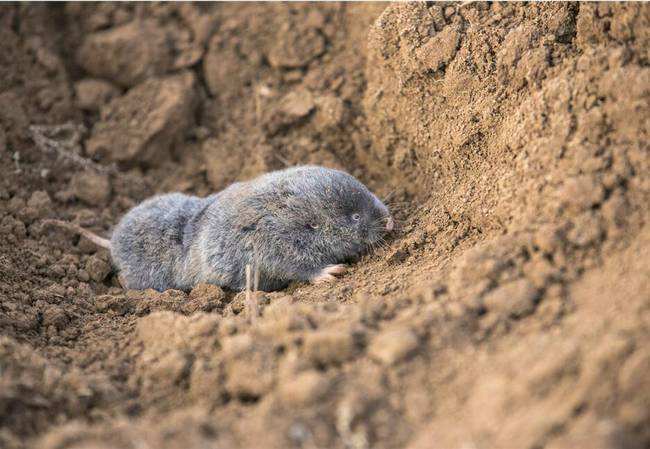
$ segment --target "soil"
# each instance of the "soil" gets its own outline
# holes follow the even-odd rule
[[[0,447],[11,449],[248,448],[641,448],[650,446],[650,23],[650,7],[642,3],[462,3],[162,4],[92,3],[1,5],[0,18]],[[188,292],[123,291],[105,251],[65,230],[44,226],[44,218],[65,219],[105,236],[128,209],[154,193],[177,191],[203,195],[264,172],[305,163],[343,168],[356,176],[388,202],[400,226],[383,248],[353,264],[349,273],[332,285],[295,284],[283,291],[259,294],[260,316],[250,314],[242,294],[203,284]]]

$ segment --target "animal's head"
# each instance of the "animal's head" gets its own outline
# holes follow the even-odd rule
[[[342,260],[359,255],[381,243],[385,234],[393,229],[393,220],[387,207],[359,181],[349,174],[336,170],[309,166],[289,169],[279,173],[281,201],[284,216],[295,235],[288,238],[294,238],[297,244],[330,256],[337,260]]]

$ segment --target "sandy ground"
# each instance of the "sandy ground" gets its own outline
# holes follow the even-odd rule
[[[371,4],[78,4],[0,5],[0,447],[9,449],[272,448],[436,448],[623,449],[650,447],[650,147],[650,7],[643,4]],[[333,285],[298,285],[260,296],[262,317],[251,321],[242,295],[205,284],[187,292],[124,291],[120,288],[106,252],[66,231],[43,226],[43,218],[67,219],[105,236],[128,209],[154,193],[176,191],[204,195],[264,172],[306,162],[346,169],[386,200],[400,224],[385,248],[363,258]]]

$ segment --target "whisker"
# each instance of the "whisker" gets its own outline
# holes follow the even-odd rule
[[[388,193],[382,200],[383,203],[386,204],[392,196],[396,193],[396,189],[394,189]]]
[[[407,203],[409,201],[403,201],[395,199],[394,199],[385,203],[386,205],[403,204]]]

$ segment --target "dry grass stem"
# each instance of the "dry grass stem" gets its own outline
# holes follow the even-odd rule
[[[259,271],[256,265],[253,273],[253,270],[251,264],[246,264],[246,301],[248,312],[251,322],[255,322],[259,314],[257,295],[257,291],[259,283]]]

